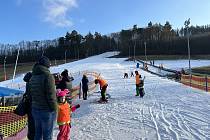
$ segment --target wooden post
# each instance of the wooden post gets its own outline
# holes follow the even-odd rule
[[[206,84],[206,92],[208,92],[208,76],[206,74],[205,78]]]

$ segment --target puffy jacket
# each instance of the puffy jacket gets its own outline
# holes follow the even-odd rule
[[[58,83],[57,89],[62,89],[60,90],[68,89],[70,92],[72,88],[72,83],[70,77],[69,76],[67,77],[63,77],[59,84]]]
[[[141,77],[140,80],[139,87],[142,88],[143,88],[144,85],[144,81]]]
[[[135,76],[136,80],[136,85],[139,85],[140,83],[140,75],[138,74]]]
[[[32,99],[32,108],[49,111],[55,111],[57,110],[56,93],[54,78],[50,73],[49,69],[47,67],[37,64],[35,64],[32,70],[32,76],[29,83],[29,88]]]
[[[88,82],[89,82],[87,78],[86,77],[84,78],[83,76],[82,81],[82,89],[84,90],[88,90]]]
[[[97,79],[99,80],[99,84],[101,88],[105,86],[106,84],[107,86],[107,81],[103,79]]]
[[[58,105],[58,109],[57,124],[59,125],[70,124],[71,120],[71,112],[73,112],[77,109],[76,108],[75,106],[71,107],[67,102],[59,104]]]

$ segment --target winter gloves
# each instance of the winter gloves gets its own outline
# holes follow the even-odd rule
[[[77,108],[80,108],[80,104],[78,104],[74,106]]]

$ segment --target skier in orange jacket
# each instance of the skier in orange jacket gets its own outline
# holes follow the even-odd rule
[[[95,79],[95,84],[98,84],[99,82],[101,93],[101,100],[103,101],[107,101],[106,96],[106,90],[108,85],[106,80],[102,79]]]

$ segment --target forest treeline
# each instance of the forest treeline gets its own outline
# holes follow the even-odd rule
[[[190,26],[188,29],[189,33],[188,35],[186,26],[180,29],[173,29],[171,24],[167,20],[164,25],[157,23],[153,24],[151,21],[145,28],[134,25],[131,29],[123,30],[117,33],[113,33],[109,35],[102,35],[98,32],[93,33],[89,32],[85,37],[75,30],[68,32],[64,36],[57,38],[57,45],[39,46],[32,47],[29,45],[26,47],[21,47],[19,54],[19,62],[28,62],[35,61],[42,55],[48,56],[51,60],[70,59],[79,59],[103,53],[109,51],[120,51],[121,56],[134,56],[134,47],[135,49],[135,55],[144,55],[145,51],[145,46],[146,44],[147,55],[188,55],[187,44],[187,36],[189,35],[190,45],[192,55],[201,55],[210,54],[210,25],[200,26]],[[18,47],[8,53],[8,50],[5,50],[6,54],[1,54],[0,59],[2,64],[4,63],[4,59],[6,55],[6,63],[14,63],[18,52]]]

